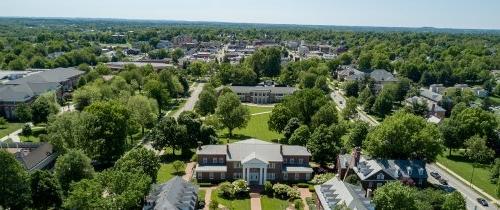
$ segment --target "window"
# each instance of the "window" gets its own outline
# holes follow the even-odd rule
[[[241,163],[239,162],[235,162],[234,164],[234,168],[241,168]]]
[[[307,180],[311,179],[310,178],[310,175],[312,174],[306,173],[305,178]]]
[[[300,174],[299,173],[295,173],[295,180],[299,180],[300,179],[299,176]]]
[[[283,175],[283,180],[288,180],[288,173],[284,172]]]
[[[274,180],[275,178],[275,174],[273,173],[267,173],[267,180]]]
[[[423,168],[419,168],[418,172],[419,170],[419,175],[421,175],[421,177],[424,173],[424,169]]]
[[[412,175],[412,169],[409,165],[407,168],[407,171],[408,175]]]
[[[284,162],[285,164],[288,163],[288,159],[286,158],[284,158]]]
[[[197,174],[197,179],[202,179],[203,178],[202,174],[204,174],[200,172],[198,173]]]
[[[292,158],[290,158],[289,161],[290,164],[294,164],[294,159]]]
[[[423,184],[423,180],[421,179],[419,179],[418,184],[418,185],[422,185]]]
[[[214,174],[215,173],[211,172],[209,174],[209,179],[214,179]]]
[[[268,166],[268,168],[273,169],[275,168],[275,163],[270,163]]]
[[[219,158],[219,164],[223,164],[224,163],[224,159],[222,158],[223,157]]]
[[[225,179],[225,173],[223,172],[221,172],[220,177],[220,179]]]
[[[207,157],[203,157],[203,163],[206,164],[208,162]]]
[[[377,179],[379,180],[383,180],[384,178],[384,174],[380,173],[377,175]]]
[[[242,177],[242,173],[235,172],[234,174],[233,172],[233,178],[236,179],[241,179]]]
[[[298,162],[301,166],[303,163],[303,158],[299,158],[298,161]]]
[[[217,160],[219,160],[215,157],[214,156],[212,163],[217,163]]]

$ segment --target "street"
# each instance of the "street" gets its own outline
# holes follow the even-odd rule
[[[434,178],[435,177],[430,176],[430,172],[434,171],[440,174],[443,179],[447,180],[449,186],[454,189],[461,193],[464,197],[466,201],[467,205],[467,209],[472,210],[497,210],[494,203],[486,198],[481,196],[468,186],[451,175],[436,165],[432,163],[426,165],[426,169],[429,177],[428,180],[429,183],[433,183],[439,185],[439,181]],[[479,204],[476,199],[482,197],[480,198],[484,198],[488,201],[489,207],[484,207]]]
[[[335,90],[329,95],[336,104],[340,111],[345,108],[346,104],[346,100],[344,96],[337,90]],[[358,107],[357,109],[358,115],[357,113],[358,119],[359,119],[365,122],[366,122],[372,126],[375,126],[379,124],[380,123],[370,117]]]
[[[176,118],[184,111],[190,111],[194,110],[194,107],[198,99],[199,95],[203,89],[203,88],[206,83],[198,83],[196,87],[194,87],[192,91],[190,96],[183,107],[179,108],[174,114],[173,117]]]

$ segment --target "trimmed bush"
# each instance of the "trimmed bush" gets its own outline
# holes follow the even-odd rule
[[[314,185],[318,185],[322,184],[331,179],[336,175],[332,173],[326,173],[324,174],[318,174],[314,176],[314,177],[309,183]]]
[[[355,174],[350,174],[352,175],[348,175],[345,179],[344,181],[350,184],[356,185],[360,184],[360,180],[358,176]]]
[[[274,196],[281,199],[291,199],[291,200],[295,199],[300,198],[300,192],[296,189],[284,184],[275,184],[272,189],[274,192]]]
[[[243,197],[247,196],[249,192],[249,188],[247,182],[241,179],[239,179],[231,183],[229,182],[224,182],[220,184],[218,188],[219,190],[219,196],[227,198],[242,197]]]
[[[300,188],[308,188],[309,186],[309,184],[305,183],[299,183],[296,185]]]
[[[301,199],[298,199],[294,200],[294,206],[296,210],[302,210],[304,209],[304,205]]]
[[[311,185],[308,187],[309,191],[310,192],[315,192],[315,190],[314,186]]]
[[[273,193],[273,186],[271,182],[270,181],[266,181],[264,184],[264,194],[268,195],[272,195]]]

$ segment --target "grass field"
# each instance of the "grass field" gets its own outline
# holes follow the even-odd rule
[[[488,98],[492,101],[493,105],[500,105],[500,97],[492,96],[491,96]]]
[[[289,206],[289,202],[288,201],[275,198],[272,198],[266,195],[262,195],[264,196],[261,196],[261,204],[262,210],[284,210]]]
[[[216,189],[217,190],[213,190],[211,194],[211,200],[217,200],[219,203],[220,204],[228,208],[228,209],[247,210],[251,210],[250,201],[250,199],[249,198],[239,199],[226,199],[218,196],[218,190]]]
[[[270,113],[265,113],[263,114],[252,115],[250,119],[246,128],[240,129],[235,129],[233,132],[233,136],[230,142],[233,142],[238,140],[242,140],[250,138],[255,138],[267,141],[277,142],[279,139],[283,138],[283,135],[269,130],[267,122],[269,121]],[[251,114],[260,113],[270,111],[272,111],[272,107],[258,107],[248,106]],[[229,130],[225,129],[219,132],[219,138],[225,142],[226,142],[229,137],[228,135],[228,131]]]
[[[437,161],[451,170],[469,182],[471,180],[472,170],[472,163],[468,162],[465,157],[464,157],[458,152],[453,152],[451,156],[446,156],[449,154],[438,156]],[[495,192],[496,192],[496,186],[489,181],[490,175],[490,165],[479,165],[474,168],[473,184],[475,185],[494,197],[498,197]]]
[[[2,138],[15,131],[22,128],[24,124],[22,123],[7,123],[5,126],[0,128],[0,138]]]
[[[184,175],[185,171],[185,167],[179,170],[177,173],[173,167],[173,162],[177,160],[181,160],[185,163],[189,160],[192,154],[186,155],[183,156],[179,154],[181,152],[177,151],[174,155],[171,148],[166,148],[163,155],[161,157],[160,155],[161,164],[160,168],[157,174],[157,183],[162,183],[167,181],[177,175],[180,176]]]

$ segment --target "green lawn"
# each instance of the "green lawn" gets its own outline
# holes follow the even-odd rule
[[[161,166],[158,172],[157,177],[157,183],[162,183],[167,181],[177,175],[181,176],[184,175],[185,171],[185,167],[179,170],[178,174],[173,167],[172,163],[176,160],[180,160],[184,162],[185,164],[188,160],[189,162],[190,157],[189,155],[183,156],[179,154],[181,152],[177,151],[176,154],[172,154],[172,150],[170,148],[166,148],[164,153],[160,158],[161,162]]]
[[[24,124],[22,123],[7,123],[5,126],[0,128],[0,138],[2,138],[15,131],[22,128]]]
[[[218,190],[216,189],[217,190],[213,190],[211,196],[211,200],[217,200],[219,203],[220,204],[230,209],[241,210],[251,210],[250,201],[250,199],[249,198],[239,199],[226,199],[218,196]]]
[[[250,138],[254,138],[266,141],[271,141],[276,142],[283,137],[283,135],[269,130],[267,122],[269,121],[270,113],[265,114],[253,115],[250,119],[246,128],[240,129],[235,129],[233,132],[233,137],[230,142],[238,140],[242,140]],[[225,142],[227,141],[228,137],[228,133],[227,129],[223,129],[225,130],[219,132],[219,138]]]
[[[250,112],[250,114],[259,113],[271,111],[273,110],[273,107],[267,107],[251,106],[246,106],[249,108]]]
[[[289,202],[288,201],[275,198],[272,198],[266,195],[262,195],[264,196],[261,196],[261,204],[262,210],[284,210],[289,206]]]
[[[201,201],[205,201],[206,190],[202,189],[200,189],[198,193],[198,200]]]
[[[472,173],[472,164],[465,159],[459,152],[453,152],[451,156],[448,157],[447,151],[445,155],[438,156],[437,161],[468,181],[470,181]],[[473,184],[480,188],[492,196],[499,198],[496,195],[496,186],[489,181],[490,173],[490,165],[478,165],[474,170]]]
[[[182,99],[177,102],[179,103],[171,107],[171,109],[167,111],[170,111],[167,116],[173,116],[177,110],[178,110],[182,107],[184,106],[187,101],[188,100],[184,100]]]

